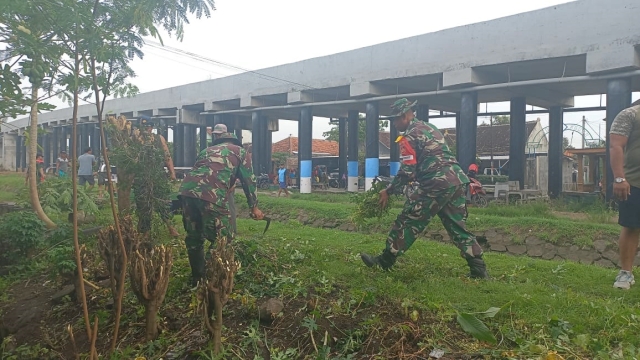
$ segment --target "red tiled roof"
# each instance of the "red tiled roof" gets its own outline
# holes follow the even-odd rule
[[[339,146],[338,142],[328,140],[316,139],[312,139],[312,153],[317,153],[326,154],[330,156],[339,156]],[[288,137],[277,142],[272,144],[272,153],[281,152],[287,153],[298,152],[298,137]]]
[[[490,126],[486,125],[481,125],[477,127],[476,141],[477,155],[488,155],[492,153],[495,155],[508,155],[510,146],[510,125],[508,124]],[[456,128],[444,128],[440,130],[451,147],[455,147],[456,139]],[[536,125],[537,120],[526,122],[526,130],[527,138],[530,136]]]

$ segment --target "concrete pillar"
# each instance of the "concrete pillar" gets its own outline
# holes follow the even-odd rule
[[[235,134],[241,144],[243,143],[242,129],[241,128],[237,128],[235,131]]]
[[[395,141],[398,136],[398,132],[392,123],[390,126],[390,160],[389,164],[390,168],[390,176],[395,177],[400,169],[399,150],[399,144]],[[423,119],[418,118],[421,120]]]
[[[15,152],[16,158],[15,162],[16,166],[16,172],[20,172],[22,167],[22,163],[23,141],[23,137],[21,136],[16,136],[15,145]]]
[[[27,147],[26,138],[23,137],[21,143],[21,149],[20,153],[21,155],[20,164],[20,168],[25,172],[28,164],[27,159],[28,150],[27,152]]]
[[[175,166],[181,167],[190,166],[194,164],[186,165],[184,161],[184,151],[185,129],[185,124],[176,124],[173,129],[174,151],[174,162]]]
[[[549,108],[549,129],[548,162],[548,193],[549,197],[555,199],[559,197],[562,191],[563,185],[562,163],[563,161],[563,110],[560,106]]]
[[[169,126],[167,125],[165,125],[158,128],[159,134],[162,135],[167,142],[169,141],[168,132]]]
[[[606,186],[606,193],[605,198],[608,205],[613,198],[613,181],[614,177],[610,163],[609,138],[610,140],[609,132],[613,121],[620,112],[631,105],[631,79],[627,78],[622,79],[613,79],[608,81],[607,88],[606,131],[606,159],[606,180],[604,185]]]
[[[52,145],[52,165],[54,165],[57,163],[57,159],[59,155],[60,136],[61,128],[59,127],[53,127],[52,133],[52,137],[51,141]]]
[[[207,148],[209,145],[207,142],[207,128],[206,126],[202,126],[200,127],[199,128],[199,141],[200,145],[199,150],[201,151]]]
[[[44,135],[43,135],[39,133],[37,137],[37,141],[38,145],[36,152],[36,154],[40,154],[44,156],[43,149],[44,151]],[[40,130],[40,127],[39,128]]]
[[[191,167],[195,164],[197,156],[196,137],[197,139],[197,126],[185,124],[184,127],[184,141],[183,145],[184,151],[183,158],[184,156],[184,166]]]
[[[260,157],[260,169],[261,173],[268,174],[271,172],[271,150],[272,136],[268,126],[269,121],[267,116],[261,115],[260,118],[259,125],[261,137],[260,141],[260,145],[258,154]]]
[[[85,124],[81,125],[81,139],[82,143],[81,150],[81,155],[90,145],[89,146],[90,128],[91,124]]]
[[[101,136],[99,124],[95,123],[96,124],[92,124],[91,146],[93,150],[93,152],[96,157],[97,166],[101,166],[103,154],[102,155],[103,147]]]
[[[43,135],[43,155],[44,157],[45,171],[47,167],[51,166],[52,162],[51,155],[51,134],[47,133]]]
[[[261,114],[257,111],[252,112],[252,162],[254,173],[257,176],[261,175],[262,167],[261,161],[262,159],[260,152],[262,148],[261,144],[263,139],[263,135],[261,132],[261,128],[260,124],[261,120]]]
[[[266,118],[264,122],[265,128],[265,141],[264,148],[265,158],[264,156],[265,173],[269,174],[273,172],[272,149],[272,143],[273,141],[272,136],[273,132],[268,129],[268,122]]]
[[[339,142],[339,167],[338,171],[339,183],[342,181],[342,177],[347,173],[347,118],[338,118]]]
[[[348,170],[348,183],[347,190],[350,192],[358,192],[358,176],[359,172],[358,167],[358,149],[359,121],[359,113],[355,110],[350,110],[348,113],[347,127],[348,141],[348,161],[347,166]]]
[[[310,107],[303,107],[300,112],[298,148],[298,155],[300,163],[300,193],[311,193],[312,159],[312,115]]]
[[[61,127],[60,128],[60,136],[59,141],[60,141],[59,145],[60,147],[59,151],[63,151],[67,152],[70,157],[68,146],[69,129],[67,126],[63,126]]]
[[[17,135],[8,133],[3,133],[0,137],[2,140],[2,148],[0,151],[2,151],[2,161],[0,164],[4,169],[9,171],[17,168],[16,161],[16,141]]]
[[[83,147],[84,145],[82,140],[83,136],[83,130],[84,128],[82,124],[77,124],[76,127],[76,137],[75,142],[76,156],[80,156],[83,152]],[[73,138],[73,128],[69,130],[71,130],[71,135]],[[70,143],[70,147],[73,147],[74,143]],[[72,154],[70,154],[71,159],[72,158]],[[73,159],[76,160],[78,159]]]
[[[475,163],[476,159],[477,118],[477,92],[467,92],[462,93],[461,102],[461,106],[459,118],[459,124],[457,124],[456,135],[457,157],[460,165],[465,172],[472,163]]]
[[[417,106],[417,110],[416,117],[420,120],[421,120],[425,122],[429,122],[429,105],[427,104],[420,104]]]
[[[455,119],[456,139],[455,147],[456,155],[456,159],[459,163],[460,161],[460,144],[458,136],[461,127],[460,126],[460,112],[456,112],[455,115]]]
[[[375,177],[379,175],[379,113],[378,102],[366,102],[366,115],[365,130],[366,134],[365,141],[366,146],[365,151],[365,190],[369,190]]]
[[[510,139],[509,162],[509,181],[519,181],[520,190],[524,188],[525,176],[525,169],[526,163],[525,152],[527,139],[526,124],[526,99],[522,97],[511,99],[510,114]]]

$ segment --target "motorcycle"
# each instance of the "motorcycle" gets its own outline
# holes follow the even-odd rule
[[[471,203],[478,207],[483,208],[488,206],[488,201],[486,196],[486,192],[480,182],[474,178],[470,178],[469,190],[471,199]]]
[[[340,185],[339,177],[338,173],[330,173],[328,177],[328,183],[329,187],[334,188],[338,188],[342,187]]]
[[[267,190],[270,188],[271,182],[268,175],[263,173],[262,174],[256,177],[256,181],[257,187],[263,190]]]

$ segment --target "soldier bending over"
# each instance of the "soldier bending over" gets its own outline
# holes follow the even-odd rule
[[[251,163],[246,151],[235,136],[229,133],[224,133],[217,136],[212,145],[201,152],[191,171],[187,173],[180,188],[179,195],[183,208],[183,225],[187,233],[185,241],[192,273],[191,283],[194,287],[205,275],[204,239],[209,240],[212,246],[216,239],[224,237],[231,243],[234,235],[230,229],[228,198],[237,178],[241,181],[253,218],[260,221],[264,216],[257,206],[256,187],[256,180],[253,174]]]
[[[441,132],[434,125],[415,119],[413,108],[417,102],[411,103],[404,98],[397,101],[392,105],[393,115],[388,117],[399,132],[404,132],[404,135],[398,138],[402,159],[401,169],[387,189],[380,192],[380,204],[386,204],[389,195],[402,193],[402,189],[412,180],[419,182],[419,188],[408,199],[388,235],[386,248],[381,255],[375,256],[360,254],[363,261],[369,268],[377,265],[386,270],[393,266],[397,257],[409,249],[417,237],[426,227],[434,216],[439,216],[445,228],[460,250],[462,256],[467,260],[472,278],[488,278],[485,264],[482,258],[482,250],[473,234],[466,229],[467,211],[465,197],[466,186],[469,180],[450,151]]]

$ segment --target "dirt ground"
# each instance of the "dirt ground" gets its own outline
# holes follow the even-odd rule
[[[412,321],[396,306],[389,304],[362,305],[361,310],[353,314],[341,314],[329,317],[323,316],[317,318],[317,328],[311,336],[309,329],[301,325],[306,318],[314,318],[318,311],[325,312],[336,303],[340,290],[336,289],[335,293],[320,297],[312,294],[284,300],[285,310],[272,322],[258,324],[255,308],[248,307],[239,300],[230,300],[225,309],[225,343],[243,344],[241,358],[252,358],[255,354],[267,359],[271,358],[270,349],[298,349],[298,355],[312,354],[326,346],[335,350],[337,345],[343,346],[348,341],[354,342],[358,359],[370,359],[376,354],[384,354],[389,359],[425,359],[432,349],[422,344],[425,338],[434,337],[435,333],[430,334],[429,323],[442,321],[433,314],[423,313],[418,321]],[[56,359],[75,359],[75,352],[66,330],[69,324],[74,324],[74,336],[80,352],[88,352],[88,340],[83,323],[81,306],[68,299],[63,304],[53,304],[50,297],[57,291],[44,275],[30,281],[16,284],[8,291],[11,301],[0,305],[5,330],[14,338],[8,349],[24,344],[39,344],[50,349]],[[161,309],[161,329],[170,343],[163,352],[163,359],[198,359],[193,353],[207,347],[209,335],[202,327],[200,317],[191,311],[192,293],[186,292],[177,299],[173,299]],[[122,321],[119,348],[144,343],[144,321],[139,319],[134,322]],[[88,296],[90,313],[94,314],[102,309],[112,313],[107,305],[111,294],[105,289],[93,292]],[[112,324],[110,319],[100,326],[97,347],[100,354],[107,354],[110,343]],[[468,338],[452,320],[448,326],[450,332],[447,336],[449,343],[465,343]],[[458,354],[448,353],[443,359],[481,359],[480,355],[470,354],[461,347]],[[123,319],[135,318],[135,307],[126,302]],[[374,328],[367,329],[364,325],[374,313],[379,320]],[[252,327],[257,330],[253,343],[247,340],[247,331]]]

